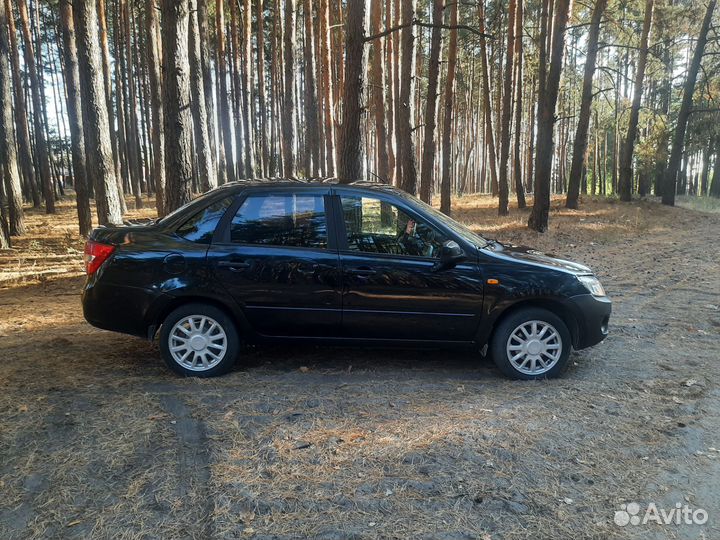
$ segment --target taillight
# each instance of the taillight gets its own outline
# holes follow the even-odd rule
[[[85,247],[84,256],[85,267],[87,275],[93,275],[99,268],[115,250],[115,246],[99,243],[92,240],[88,240]]]

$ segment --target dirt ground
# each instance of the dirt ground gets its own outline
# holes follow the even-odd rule
[[[54,218],[30,209],[28,213],[29,235],[15,241],[15,250],[0,252],[0,468],[0,538],[325,538],[521,539],[720,538],[720,212],[663,207],[652,201],[623,204],[610,201],[585,201],[580,212],[554,208],[550,232],[542,236],[526,230],[527,211],[513,210],[509,218],[498,219],[488,197],[465,197],[456,201],[456,217],[491,237],[529,245],[581,261],[595,269],[615,303],[609,339],[594,348],[574,353],[572,366],[563,379],[533,383],[509,381],[477,353],[279,347],[248,350],[233,373],[215,380],[181,379],[163,366],[156,346],[139,339],[93,329],[82,318],[79,295],[82,284],[82,240],[75,234],[72,203],[65,201]],[[710,517],[706,525],[615,525],[614,514],[630,501],[672,510],[677,503],[704,509]]]

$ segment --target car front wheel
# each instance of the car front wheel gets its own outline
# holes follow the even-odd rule
[[[169,368],[181,375],[199,377],[212,377],[227,373],[234,365],[239,349],[239,339],[235,324],[222,310],[210,305],[194,303],[181,306],[168,315],[161,328],[159,343],[162,356]]]
[[[526,308],[511,314],[500,322],[494,333],[491,345],[492,357],[498,368],[509,378],[529,380],[556,377],[566,369],[569,359],[571,347],[571,337],[568,328],[560,318],[551,312],[540,308]]]

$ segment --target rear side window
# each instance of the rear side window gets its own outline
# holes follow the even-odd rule
[[[208,206],[194,215],[184,223],[176,230],[176,234],[187,240],[202,244],[210,244],[212,239],[213,234],[220,220],[227,209],[233,203],[233,197],[227,197]]]
[[[277,195],[251,195],[241,205],[231,224],[230,239],[232,243],[326,249],[327,245],[327,226],[323,195],[279,194]]]

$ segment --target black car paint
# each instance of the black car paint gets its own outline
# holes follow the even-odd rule
[[[185,301],[208,301],[226,310],[236,321],[242,335],[250,341],[305,340],[345,343],[484,345],[491,335],[493,326],[504,313],[519,306],[540,305],[555,311],[567,323],[576,349],[592,345],[604,339],[611,306],[609,299],[593,297],[574,276],[591,273],[587,267],[541,254],[528,248],[493,243],[481,248],[456,234],[404,194],[379,184],[339,186],[329,184],[238,182],[218,188],[182,210],[154,224],[97,228],[90,239],[115,245],[117,249],[95,274],[89,276],[83,291],[84,317],[97,327],[152,339],[166,315]],[[366,194],[391,201],[410,215],[420,217],[457,242],[466,255],[466,260],[447,270],[435,271],[436,261],[426,258],[348,251],[338,194]],[[325,194],[330,241],[326,250],[229,244],[226,232],[230,220],[247,194],[292,190]],[[230,195],[236,198],[219,224],[210,245],[190,242],[174,234],[175,229],[201,208]],[[487,284],[487,279],[497,280],[497,284]]]

